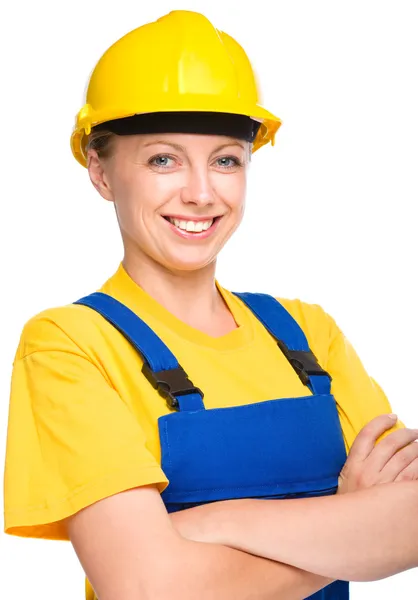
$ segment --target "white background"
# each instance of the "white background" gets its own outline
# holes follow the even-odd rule
[[[68,143],[75,115],[84,102],[83,94],[89,74],[105,49],[123,34],[176,8],[203,11],[218,28],[231,34],[243,45],[255,66],[262,85],[264,105],[283,119],[275,147],[263,147],[252,159],[246,221],[220,259],[218,277],[223,285],[237,291],[262,291],[321,304],[335,318],[358,351],[367,369],[386,390],[394,409],[409,426],[418,427],[416,273],[417,240],[416,225],[418,143],[417,32],[417,3],[413,0],[292,1],[262,0],[249,4],[234,1],[141,3],[124,0],[106,3],[102,0],[62,2],[11,2],[0,20],[2,69],[1,118],[1,286],[2,290],[0,442],[3,461],[11,365],[22,326],[29,317],[46,307],[68,303],[96,289],[115,270],[121,257],[121,245],[112,206],[102,201],[89,182],[87,173],[72,157]],[[0,539],[0,597],[15,600],[26,598],[73,600],[83,599],[83,575],[69,544],[18,539],[3,535]],[[353,585],[353,599],[416,597],[417,569],[381,582]]]

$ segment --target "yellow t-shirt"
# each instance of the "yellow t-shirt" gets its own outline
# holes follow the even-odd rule
[[[61,520],[98,500],[126,489],[147,484],[156,484],[162,492],[168,482],[160,466],[160,448],[157,422],[159,417],[170,412],[165,402],[141,373],[142,359],[126,339],[98,313],[84,306],[69,305],[47,310],[33,318],[25,325],[15,359],[12,380],[5,472],[5,530],[7,534],[53,539],[68,539]],[[206,408],[240,405],[282,397],[302,397],[310,394],[266,330],[238,298],[218,286],[239,327],[226,335],[214,338],[181,322],[140,288],[128,275],[121,265],[116,273],[100,290],[119,300],[140,316],[167,344],[196,386],[203,390]],[[337,403],[347,450],[363,425],[378,415],[392,411],[383,391],[367,374],[355,352],[332,318],[319,307],[296,300],[281,300],[279,300],[301,326],[318,361],[332,375],[332,390]]]

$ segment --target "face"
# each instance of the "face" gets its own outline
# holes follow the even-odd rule
[[[90,150],[88,158],[89,172],[93,183],[103,197],[114,202],[127,258],[134,253],[135,258],[150,261],[174,272],[200,270],[215,262],[216,256],[241,222],[244,210],[246,187],[246,176],[251,149],[248,142],[222,136],[187,134],[152,134],[148,135],[115,136],[112,156],[104,161],[99,160],[95,151]]]

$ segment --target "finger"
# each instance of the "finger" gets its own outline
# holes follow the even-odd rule
[[[377,439],[386,431],[392,428],[395,424],[397,420],[396,415],[386,415],[380,415],[372,420],[365,426],[361,430],[357,436],[350,450],[349,457],[350,460],[362,461],[366,459],[374,449]]]
[[[400,450],[389,460],[382,470],[379,479],[379,483],[385,483],[394,482],[399,475],[406,469],[415,463],[414,468],[418,478],[418,444],[414,441]],[[411,474],[410,470],[408,473]]]
[[[395,480],[395,482],[406,481],[418,480],[418,459],[415,459],[414,461],[399,474]]]
[[[377,444],[367,459],[367,469],[374,473],[379,473],[398,451],[405,447],[418,438],[418,430],[414,430],[405,428],[390,433],[387,437]]]

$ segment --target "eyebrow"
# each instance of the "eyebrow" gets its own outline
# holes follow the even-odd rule
[[[148,147],[154,145],[162,144],[163,145],[167,145],[173,147],[179,151],[186,152],[185,147],[176,143],[164,140],[157,140],[159,141],[154,141],[144,144],[144,147]],[[238,146],[244,150],[245,150],[245,146],[237,141],[232,141],[227,143],[223,144],[215,149],[212,154],[227,147],[232,146]]]

